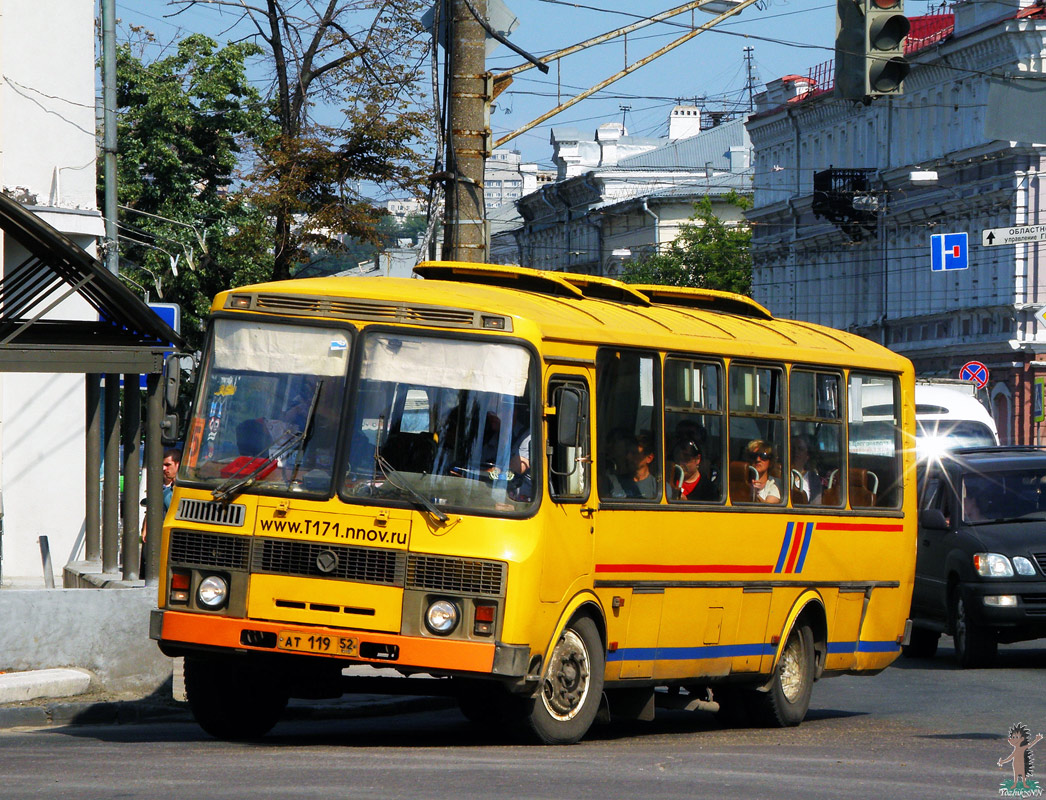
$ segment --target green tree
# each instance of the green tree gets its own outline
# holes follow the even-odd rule
[[[705,197],[694,204],[694,212],[689,221],[681,226],[679,234],[663,251],[625,262],[621,279],[625,282],[713,289],[751,295],[752,270],[750,253],[751,229],[746,223],[726,224],[714,213],[711,198]],[[732,192],[719,200],[744,210],[751,206],[751,200]]]
[[[251,43],[234,44],[221,48],[204,35],[191,35],[180,42],[174,54],[145,64],[126,43],[118,49],[117,62],[119,234],[122,256],[121,275],[150,294],[150,299],[178,303],[183,310],[182,331],[191,344],[199,344],[201,324],[214,294],[231,286],[266,279],[272,274],[272,227],[263,212],[233,188],[234,176],[249,144],[267,136],[270,129],[265,103],[246,78],[245,60],[258,51]]]
[[[382,188],[410,189],[419,184],[424,158],[416,147],[423,141],[430,116],[415,104],[427,38],[418,23],[422,0],[327,0],[287,3],[276,0],[208,0],[206,5],[231,17],[231,29],[258,42],[272,74],[271,111],[274,131],[258,145],[256,166],[250,177],[249,191],[252,202],[272,219],[274,227],[273,279],[290,278],[294,265],[308,260],[311,252],[332,248],[333,237],[346,234],[364,242],[379,243],[376,226],[383,213],[360,193],[361,181]],[[172,5],[187,7],[197,5],[198,0],[173,0]]]

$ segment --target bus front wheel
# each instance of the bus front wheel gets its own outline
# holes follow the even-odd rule
[[[547,663],[540,693],[530,700],[531,706],[528,721],[531,731],[543,744],[569,744],[577,742],[585,735],[595,718],[601,701],[604,678],[605,660],[602,641],[595,623],[589,617],[579,617],[567,625],[557,642]]]
[[[797,624],[793,629],[782,652],[768,690],[752,692],[749,698],[749,711],[755,723],[767,727],[786,727],[798,725],[805,718],[810,702],[815,669],[814,640],[812,629],[807,624]]]
[[[288,702],[288,694],[278,677],[262,667],[246,663],[243,659],[206,659],[186,657],[184,664],[185,689],[190,709],[196,721],[205,732],[216,738],[226,740],[248,740],[261,738],[278,722]]]

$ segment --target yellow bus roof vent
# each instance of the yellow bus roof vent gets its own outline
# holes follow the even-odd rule
[[[534,292],[542,294],[580,298],[584,295],[580,289],[564,279],[563,273],[549,272],[514,266],[496,265],[462,262],[442,261],[444,262],[422,262],[414,267],[414,272],[424,278],[502,287]]]
[[[773,319],[771,312],[761,304],[746,296],[729,292],[707,289],[659,285],[635,284],[629,287],[647,296],[653,305],[671,305],[718,312],[768,320]]]

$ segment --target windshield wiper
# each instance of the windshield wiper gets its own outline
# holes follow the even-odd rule
[[[219,502],[228,502],[243,491],[248,488],[261,476],[266,473],[285,455],[301,442],[306,437],[308,429],[287,434],[285,440],[270,452],[269,456],[259,461],[260,455],[248,460],[243,466],[254,465],[246,474],[235,473],[219,486],[212,490],[212,498]]]
[[[449,519],[448,515],[412,487],[407,479],[384,458],[380,455],[375,455],[375,463],[385,477],[394,487],[411,495],[422,507],[426,511],[436,518],[441,524],[445,524]]]

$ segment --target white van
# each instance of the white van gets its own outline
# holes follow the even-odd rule
[[[915,388],[916,437],[917,458],[921,460],[958,447],[994,446],[999,444],[997,427],[989,412],[976,398],[973,385],[962,382],[951,383],[921,382],[917,380]],[[884,404],[887,398],[881,393],[887,389],[873,386],[865,389],[861,398],[863,421],[872,422],[885,418],[879,415],[889,412],[890,406]]]
[[[942,451],[962,447],[999,445],[999,439],[996,425],[990,413],[974,395],[972,385],[964,384],[953,385],[917,382],[915,389],[917,436],[917,454],[919,458],[935,455]]]

